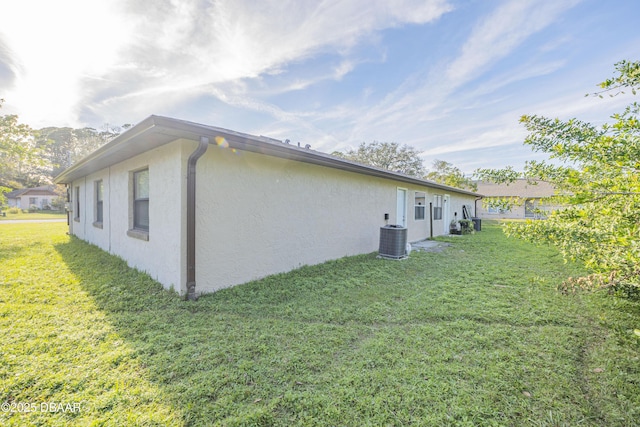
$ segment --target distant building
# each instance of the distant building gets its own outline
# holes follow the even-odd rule
[[[13,191],[5,194],[9,207],[16,207],[20,209],[29,209],[33,206],[42,210],[51,209],[51,205],[58,196],[55,192],[53,186],[41,186],[39,187],[22,189]]]
[[[509,184],[499,184],[483,182],[477,182],[478,188],[477,192],[484,196],[482,203],[478,203],[478,213],[480,218],[491,219],[540,219],[546,216],[539,211],[550,211],[559,207],[545,204],[543,199],[549,198],[555,194],[555,188],[552,184],[542,181],[535,181],[535,183],[531,183],[526,179],[519,179],[514,182]],[[509,199],[513,202],[508,210],[495,206],[491,206],[486,203],[492,198],[496,198]]]

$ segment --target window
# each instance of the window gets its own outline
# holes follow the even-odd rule
[[[507,212],[504,208],[496,206],[489,205],[487,208],[487,212],[490,214],[502,214]]]
[[[75,199],[75,207],[74,220],[79,221],[80,217],[80,187],[75,187],[75,195],[74,193]]]
[[[36,205],[37,203],[37,198],[35,197],[30,197],[29,200],[29,204],[31,208],[31,205]]]
[[[426,197],[425,193],[421,192],[415,192],[414,213],[414,220],[425,220],[425,211],[426,207],[425,203],[426,201]]]
[[[133,172],[133,228],[138,230],[149,231],[149,169]]]
[[[526,199],[525,204],[525,218],[534,218],[538,217],[538,210],[536,201],[533,199]]]
[[[103,223],[103,180],[95,181],[95,203],[96,201],[95,210],[95,225],[99,225]]]
[[[442,195],[436,195],[434,196],[433,215],[433,219],[436,220],[442,220]]]

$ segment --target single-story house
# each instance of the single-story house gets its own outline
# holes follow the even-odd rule
[[[387,224],[400,224],[407,228],[408,242],[448,233],[450,220],[461,217],[462,208],[473,209],[476,193],[361,164],[263,136],[254,136],[220,128],[159,116],[150,116],[60,174],[54,181],[66,184],[69,192],[69,233],[124,259],[132,266],[147,272],[166,287],[193,298],[200,294],[239,284],[270,275],[347,256],[377,251],[381,227]]]
[[[26,210],[34,207],[37,209],[51,209],[51,204],[58,196],[55,192],[53,187],[49,186],[41,186],[37,187],[15,190],[5,194],[7,201],[9,207],[15,207]]]
[[[540,219],[545,217],[544,213],[558,208],[558,206],[551,205],[545,200],[555,195],[556,189],[551,183],[537,180],[518,179],[510,184],[501,184],[477,181],[477,191],[484,196],[482,203],[478,203],[478,213],[480,218],[491,219]],[[506,203],[498,204],[490,202],[497,199],[506,201]]]

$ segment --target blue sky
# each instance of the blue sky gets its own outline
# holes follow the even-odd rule
[[[100,127],[104,124],[135,123],[154,113],[239,131],[312,145],[312,149],[328,152],[356,147],[360,142],[391,141],[413,146],[420,151],[427,167],[436,159],[451,162],[469,174],[479,167],[522,166],[527,159],[540,158],[521,144],[527,133],[517,121],[522,114],[581,119],[600,124],[631,101],[630,95],[602,99],[583,96],[598,89],[595,85],[613,74],[613,64],[623,59],[640,60],[640,2],[636,0],[362,0],[306,1],[179,0],[141,1],[24,0],[0,2],[0,97],[6,99],[2,113],[14,113],[34,128],[47,126]]]

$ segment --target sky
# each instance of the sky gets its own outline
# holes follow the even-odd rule
[[[468,174],[479,168],[498,168],[510,165],[521,170],[526,160],[544,158],[522,144],[527,133],[518,120],[524,113],[567,119],[574,117],[600,125],[635,99],[629,94],[611,97],[584,96],[598,90],[598,83],[613,75],[616,61],[640,59],[640,0],[153,0],[0,0],[0,98],[5,99],[0,114],[18,114],[20,121],[36,129],[48,126],[94,127],[136,123],[154,114],[305,144],[320,152],[344,151],[372,141],[405,143],[419,150],[427,168],[437,159],[452,163]]]

